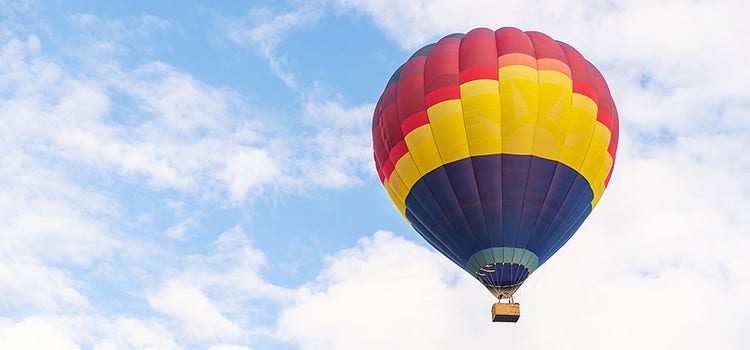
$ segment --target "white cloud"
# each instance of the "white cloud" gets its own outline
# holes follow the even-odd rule
[[[74,339],[70,337],[69,332],[65,330],[68,326],[60,323],[60,321],[53,318],[41,317],[31,317],[14,324],[6,325],[0,324],[0,348],[7,349],[57,349],[61,350],[76,349],[80,349]]]
[[[167,285],[159,292],[148,297],[149,305],[153,308],[174,317],[181,325],[184,330],[183,333],[193,338],[201,340],[226,339],[235,339],[241,335],[242,331],[238,325],[226,318],[208,298],[197,287],[172,283]]]
[[[99,350],[129,349],[138,350],[155,350],[182,349],[175,342],[175,335],[165,329],[164,325],[158,322],[140,320],[134,318],[121,317],[113,319],[86,319],[80,328],[90,330],[99,329],[101,333],[92,335],[92,349]]]
[[[204,85],[188,75],[161,63],[148,64],[133,71],[126,71],[106,65],[92,66],[92,71],[102,70],[97,78],[72,75],[41,56],[38,38],[32,36],[25,42],[13,38],[2,47],[5,65],[1,71],[8,91],[15,95],[3,103],[0,114],[7,121],[0,130],[4,134],[9,145],[22,148],[24,153],[34,152],[58,162],[68,162],[119,173],[128,177],[143,177],[156,189],[169,188],[196,193],[225,192],[236,202],[241,202],[252,194],[256,196],[262,193],[261,187],[272,183],[288,181],[289,174],[281,173],[284,152],[272,152],[259,123],[245,118],[245,107],[233,92]],[[130,98],[136,103],[131,110],[113,102],[116,98]]]
[[[208,254],[191,256],[182,262],[180,268],[170,276],[164,276],[172,283],[191,286],[199,289],[215,300],[221,300],[224,306],[230,305],[237,306],[249,303],[254,300],[263,300],[275,302],[281,302],[289,299],[289,291],[266,281],[260,272],[269,264],[268,259],[263,252],[254,247],[242,227],[238,225],[221,234],[213,244],[213,250]],[[240,316],[248,322],[252,321],[252,315],[241,313],[236,313],[232,316]],[[233,306],[226,309],[234,309]]]
[[[17,116],[4,128],[15,147],[31,148],[54,160],[119,174],[128,179],[144,179],[153,190],[170,189],[217,198],[227,196],[232,204],[239,204],[264,195],[266,189],[283,190],[309,187],[339,188],[359,184],[362,173],[372,173],[369,128],[371,104],[350,107],[331,101],[305,103],[299,126],[310,130],[312,135],[303,137],[276,130],[259,116],[248,115],[249,108],[234,92],[205,85],[189,75],[162,63],[151,63],[131,71],[104,65],[92,67],[92,71],[101,73],[96,77],[77,77],[64,71],[53,62],[41,59],[37,39],[31,37],[26,44],[14,38],[6,47],[6,54],[13,59],[13,75],[7,77],[8,87],[23,92],[22,98],[11,99],[0,111],[0,115]],[[114,100],[124,98],[136,103],[127,109]],[[40,79],[35,72],[45,72]]]
[[[255,125],[236,112],[238,100],[231,92],[209,87],[158,62],[130,72],[101,61],[82,74],[60,64],[44,52],[38,38],[32,34],[23,40],[4,30],[0,42],[0,145],[3,150],[3,165],[0,169],[0,233],[3,243],[0,247],[0,308],[15,319],[5,319],[0,326],[0,348],[17,349],[74,349],[86,345],[98,349],[177,349],[176,336],[167,331],[161,322],[130,318],[112,309],[109,301],[102,301],[102,294],[124,304],[161,272],[154,268],[156,255],[165,260],[169,255],[141,233],[149,229],[130,222],[129,203],[118,194],[118,186],[136,183],[135,189],[145,189],[137,183],[142,179],[149,183],[151,190],[176,189],[189,193],[229,193],[241,197],[274,179],[251,180],[238,189],[223,184],[218,175],[231,165],[222,152],[251,152],[262,147]],[[198,330],[197,337],[226,336],[229,340],[241,333],[238,326],[216,314],[211,299],[200,299],[200,290],[177,286],[152,295],[152,299],[161,310],[183,321],[184,329]],[[201,308],[196,311],[203,316],[214,316],[211,329],[192,323],[194,314],[180,312],[164,295],[195,297]],[[125,110],[120,98],[131,99],[135,110]],[[175,235],[185,230],[173,225]]]
[[[232,345],[226,345],[222,344],[220,345],[215,345],[210,347],[209,350],[250,350],[250,348],[244,346]]]
[[[175,239],[184,239],[185,233],[189,228],[191,226],[195,224],[195,221],[192,219],[186,219],[175,224],[169,227],[164,233],[167,237]]]
[[[9,319],[0,319],[0,346],[4,349],[34,350],[59,349],[72,349],[89,348],[99,350],[125,349],[142,350],[155,350],[182,349],[173,340],[174,335],[164,328],[162,324],[151,321],[122,317],[113,318],[90,316],[59,316],[38,315],[28,317],[16,322]]]
[[[107,256],[123,247],[112,230],[98,218],[108,218],[115,214],[110,212],[113,207],[108,199],[95,191],[87,192],[47,169],[37,167],[28,158],[18,155],[17,162],[8,162],[0,173],[4,178],[8,190],[0,193],[0,220],[3,224],[0,230],[4,243],[0,250],[0,256],[43,256],[48,260],[89,266],[93,260]]]
[[[218,179],[225,183],[230,193],[230,200],[237,203],[243,202],[246,196],[266,183],[271,183],[277,181],[282,176],[282,172],[277,163],[266,151],[255,149],[240,149],[237,154],[228,156],[225,168],[217,175]]]
[[[255,310],[248,315],[236,311],[261,299],[275,303],[288,298],[288,291],[265,281],[259,271],[266,264],[264,255],[243,238],[230,247],[225,244],[234,235],[229,231],[216,242],[216,254],[190,257],[178,274],[158,276],[154,258],[179,261],[145,235],[160,217],[147,207],[130,214],[130,203],[115,192],[122,186],[145,192],[187,195],[238,205],[262,195],[267,188],[322,186],[304,172],[305,158],[326,159],[308,149],[297,149],[291,158],[288,149],[299,146],[296,137],[286,141],[267,129],[233,91],[209,86],[161,62],[152,62],[131,70],[91,56],[87,72],[77,72],[47,55],[36,35],[21,39],[9,31],[2,34],[0,52],[0,146],[4,149],[0,180],[7,190],[0,193],[0,230],[4,243],[0,248],[0,291],[5,296],[0,304],[20,317],[41,313],[91,315],[101,311],[100,293],[128,294],[126,298],[136,298],[145,284],[158,284],[164,287],[147,294],[155,309],[173,317],[180,324],[179,331],[202,329],[198,339],[233,340],[246,334],[243,326],[258,330],[255,312],[268,319],[270,310]],[[101,330],[80,342],[104,348],[175,348],[175,342],[169,334],[156,339],[142,330],[152,326],[115,316],[125,329],[110,332],[135,332],[145,339],[129,343],[112,337],[109,330]],[[159,227],[168,237],[181,238],[195,221],[196,214],[177,208],[175,221]],[[197,314],[184,313],[167,298],[169,294],[196,299],[203,304]],[[103,19],[85,15],[71,18],[84,26],[104,26]],[[350,137],[363,129],[334,123],[341,133],[336,136]],[[211,315],[214,329],[195,322],[198,315]],[[82,321],[82,329],[92,329],[98,321]],[[346,170],[347,184],[352,182],[357,173]],[[332,114],[345,112],[329,104]],[[347,165],[338,161],[336,167],[342,169]],[[139,215],[136,224],[129,215]]]
[[[277,48],[288,32],[299,27],[311,24],[317,21],[322,14],[321,8],[322,2],[318,1],[308,1],[302,3],[300,7],[293,11],[275,15],[269,8],[252,8],[247,17],[239,21],[225,21],[226,33],[230,41],[237,45],[252,47],[263,57],[267,60],[272,71],[290,88],[298,87],[297,78],[288,65],[286,56],[277,52]]]
[[[0,255],[0,294],[4,295],[0,303],[0,307],[4,310],[32,310],[36,312],[58,312],[68,310],[88,309],[90,306],[88,301],[77,289],[82,285],[64,270],[47,266],[24,257],[9,257],[5,255]]]
[[[461,272],[441,256],[415,244],[386,232],[378,232],[372,237],[362,238],[356,247],[336,253],[329,261],[329,265],[318,277],[316,281],[298,290],[294,303],[283,311],[278,322],[278,336],[294,343],[301,349],[368,349],[401,348],[424,349],[461,348],[470,346],[454,330],[455,324],[462,328],[467,315],[456,315],[462,310],[469,315],[481,316],[485,322],[489,316],[487,307],[471,311],[483,298],[486,304],[491,298]],[[458,301],[461,294],[470,294],[475,291],[476,297],[463,304]]]
[[[217,345],[247,342],[251,336],[267,336],[268,331],[259,320],[273,318],[277,305],[290,299],[291,293],[288,289],[274,285],[263,278],[260,271],[269,264],[264,253],[253,247],[251,241],[239,225],[221,234],[213,244],[213,251],[209,254],[189,256],[173,264],[171,269],[156,282],[162,284],[145,294],[151,308],[169,316],[167,324],[176,324],[175,333],[203,344],[213,342]]]
[[[372,138],[370,128],[370,120],[374,106],[370,104],[365,104],[349,108],[335,101],[309,102],[305,106],[305,122],[317,131],[314,136],[307,140],[305,146],[308,151],[312,151],[307,159],[303,159],[302,171],[306,176],[309,182],[325,188],[343,188],[361,184],[363,174],[374,175],[372,155]]]
[[[365,104],[354,107],[348,108],[337,102],[328,100],[329,101],[309,101],[305,104],[306,122],[321,128],[332,128],[347,131],[361,131],[366,129],[369,131],[373,111],[375,106],[372,104]]]
[[[242,105],[231,92],[204,86],[187,75],[162,64],[156,64],[138,69],[132,77],[125,72],[116,72],[121,76],[118,85],[132,97],[142,101],[141,110],[150,117],[134,127],[110,124],[103,126],[99,132],[87,130],[73,130],[74,135],[62,138],[61,142],[68,156],[106,166],[111,164],[125,173],[146,174],[151,184],[157,187],[170,187],[186,191],[222,188],[238,202],[260,187],[275,180],[283,181],[285,175],[277,173],[281,159],[268,157],[263,145],[264,140],[256,130],[258,126],[240,120]],[[235,158],[226,156],[235,153]]]
[[[170,21],[151,14],[145,14],[139,17],[139,21],[142,26],[140,30],[145,32],[149,29],[153,27],[159,30],[164,30],[168,29],[172,25]]]
[[[142,103],[141,109],[156,117],[146,123],[168,129],[186,136],[193,136],[195,132],[205,131],[209,132],[220,129],[224,123],[232,122],[234,110],[242,104],[231,91],[220,89],[205,85],[184,72],[180,72],[161,62],[152,62],[131,72],[125,71],[114,71],[116,81],[112,81],[115,86]]]
[[[121,19],[115,19],[99,16],[89,13],[76,13],[68,16],[68,21],[73,25],[79,27],[82,31],[78,34],[94,53],[98,49],[107,48],[107,50],[97,52],[113,54],[126,52],[134,48],[120,45],[123,41],[136,39],[135,40],[146,38],[155,32],[162,33],[170,30],[172,24],[170,21],[152,14],[147,13],[136,17]]]
[[[529,349],[544,349],[552,347],[560,349],[628,349],[639,347],[698,349],[715,346],[725,349],[742,349],[748,347],[745,294],[749,291],[743,266],[747,266],[747,258],[716,254],[736,248],[737,241],[706,246],[713,234],[704,234],[697,240],[683,229],[673,234],[685,233],[683,247],[702,247],[706,250],[693,255],[682,253],[680,243],[668,245],[668,238],[659,235],[660,226],[642,232],[634,231],[625,225],[613,229],[612,220],[597,215],[572,241],[530,279],[520,292],[522,313],[519,323],[511,325],[492,324],[488,311],[494,299],[479,283],[438,254],[389,233],[379,232],[372,237],[363,238],[355,248],[337,252],[315,281],[298,290],[293,304],[285,308],[279,318],[277,335],[304,350],[323,349],[379,349],[386,348],[441,349],[472,348],[492,344]],[[615,209],[622,196],[613,195],[604,216],[623,215]],[[721,261],[728,263],[722,268],[714,264]]]
[[[327,4],[321,1],[301,2],[300,6],[288,12],[277,14],[266,8],[253,8],[245,18],[235,21],[226,20],[224,24],[227,36],[233,44],[253,48],[268,61],[271,68],[286,85],[305,99],[303,115],[299,121],[301,125],[311,129],[313,135],[304,137],[298,145],[297,152],[299,156],[295,158],[299,173],[295,180],[286,183],[300,187],[309,186],[340,189],[362,184],[363,175],[370,177],[374,175],[371,146],[370,118],[375,105],[367,103],[351,107],[337,99],[320,98],[316,83],[311,87],[301,87],[293,68],[287,65],[285,56],[278,53],[279,49],[287,35],[298,28],[316,23],[323,15]]]

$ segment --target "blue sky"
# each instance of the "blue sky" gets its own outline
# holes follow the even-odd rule
[[[575,4],[553,1],[414,1],[332,0],[328,1],[172,2],[129,1],[111,5],[88,1],[0,2],[0,265],[0,348],[5,349],[455,349],[502,343],[510,348],[541,349],[721,348],[742,349],[750,347],[750,267],[750,215],[750,140],[750,71],[742,58],[750,55],[743,34],[750,32],[750,7],[743,1],[585,1]],[[478,283],[431,249],[401,218],[374,174],[369,126],[375,102],[392,72],[418,48],[451,32],[464,32],[478,26],[539,30],[574,46],[603,71],[621,115],[621,142],[612,182],[596,210],[576,236],[519,290],[524,316],[513,326],[488,323],[491,296]]]

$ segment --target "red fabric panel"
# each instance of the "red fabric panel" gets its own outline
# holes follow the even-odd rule
[[[531,31],[526,33],[532,42],[534,48],[535,54],[534,54],[537,59],[550,58],[559,60],[563,62],[567,62],[567,59],[562,49],[555,40],[545,34],[538,32]]]
[[[495,43],[495,34],[492,30],[485,28],[479,28],[471,31],[462,39],[459,51],[459,84],[478,79],[498,79],[497,49]]]
[[[425,101],[427,109],[428,108],[438,103],[449,100],[454,99],[460,99],[460,87],[457,85],[450,85],[434,90],[425,96]]]
[[[516,28],[508,27],[504,27],[495,31],[495,35],[497,51],[497,57],[510,53],[524,53],[535,57],[535,53],[533,45],[530,38],[522,31]]]
[[[402,131],[403,135],[407,135],[413,130],[425,124],[429,123],[428,115],[427,115],[426,111],[421,111],[410,116],[404,120],[401,124]]]
[[[591,64],[576,50],[566,43],[558,42],[566,56],[568,64],[571,70],[573,85],[573,92],[587,96],[592,99],[596,103],[598,103],[598,96],[596,91],[594,88],[595,84],[594,77],[591,71]]]
[[[461,39],[454,37],[446,37],[437,42],[432,49],[427,57],[424,69],[425,80],[424,81],[424,91],[425,95],[431,96],[429,106],[441,101],[431,94],[440,89],[445,89],[439,95],[447,97],[453,97],[452,91],[457,91],[459,83],[459,78],[458,61],[459,57],[458,52]],[[443,88],[453,88],[453,90]]]

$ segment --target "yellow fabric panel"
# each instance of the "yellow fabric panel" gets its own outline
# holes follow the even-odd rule
[[[572,86],[568,87],[555,83],[540,83],[539,88],[537,124],[534,139],[534,143],[532,151],[534,155],[547,159],[558,160],[562,148],[566,137],[566,131],[563,124],[570,115],[570,105],[572,90]]]
[[[537,70],[531,67],[520,65],[512,65],[512,66],[499,67],[499,76],[502,86],[502,82],[514,79],[521,79],[530,80],[536,82],[537,80]]]
[[[432,131],[432,128],[430,124],[426,124],[413,130],[405,136],[405,141],[414,162],[421,174],[426,174],[443,164],[436,146]]]
[[[405,217],[405,201],[406,197],[413,186],[423,175],[433,170],[442,164],[432,133],[430,124],[426,124],[411,131],[404,139],[410,152],[405,153],[396,163],[390,178],[387,181],[390,188],[388,193],[393,192],[391,198]]]
[[[596,103],[592,99],[587,96],[582,94],[574,93],[572,97],[572,106],[578,108],[584,109],[595,120],[598,113],[598,107]]]
[[[603,124],[599,122],[596,122],[589,148],[585,159],[578,171],[581,174],[588,180],[594,192],[594,197],[597,197],[596,189],[600,186],[597,180],[607,157],[611,158],[607,150],[611,136],[608,128]],[[603,182],[603,178],[599,181]]]
[[[398,197],[391,183],[393,175],[389,179],[384,182],[384,186],[391,200],[397,207],[400,213],[405,217],[405,212],[406,208],[405,205],[405,201]],[[393,181],[397,181],[394,178]]]
[[[502,78],[500,85],[501,111],[502,152],[512,154],[532,154],[534,141],[534,137],[538,113],[538,84],[535,76],[533,81],[522,79],[508,79]]]
[[[405,185],[397,171],[393,171],[387,181],[394,195],[397,199],[397,202],[395,199],[394,201],[399,209],[404,208],[401,213],[404,214],[405,212],[405,200],[409,190]]]
[[[443,164],[446,164],[461,159],[466,158],[470,155],[468,146],[463,113],[461,105],[461,100],[455,99],[441,102],[430,107],[427,111],[429,120],[432,127],[433,136]]]
[[[592,137],[585,160],[581,167],[577,170],[588,179],[591,179],[592,185],[601,166],[604,155],[608,154],[607,149],[610,139],[610,132],[608,128],[600,122],[596,122]]]
[[[540,122],[554,125],[554,127],[560,130],[564,130],[568,119],[571,118],[571,108],[572,90],[555,84],[540,84],[539,103],[538,117]]]
[[[532,154],[533,144],[533,137],[536,131],[534,125],[515,123],[502,123],[502,145],[503,153],[508,154],[527,155]]]
[[[553,160],[558,159],[565,140],[565,136],[564,132],[551,126],[538,124],[534,131],[534,142],[532,152],[533,155],[543,158]]]
[[[409,192],[413,186],[423,175],[436,168],[442,164],[428,123],[411,131],[404,139],[410,152],[405,153],[396,163],[393,171],[386,182],[386,188],[392,201],[396,204],[401,213],[405,216],[405,200]]]
[[[595,195],[591,202],[591,208],[592,210],[596,207],[602,196],[606,186],[602,183],[601,185],[596,188],[598,189],[592,189]]]
[[[501,125],[499,83],[497,80],[475,80],[462,84],[460,87],[462,107],[463,111],[466,134],[468,138],[468,147],[472,156],[481,155],[496,154],[501,153]]]
[[[613,160],[610,154],[606,153],[602,161],[602,165],[594,180],[594,183],[592,184],[592,188],[594,195],[592,202],[592,209],[594,208],[600,199],[604,191],[606,186],[605,181],[613,164]]]
[[[539,70],[538,81],[541,84],[553,84],[558,85],[572,92],[572,79],[566,75],[560,72],[551,70]]]
[[[613,159],[611,155],[607,152],[605,152],[603,157],[601,166],[596,175],[594,179],[594,184],[604,184],[605,181],[613,165]]]
[[[577,169],[579,173],[585,177],[589,182],[592,187],[597,186],[594,182],[598,171],[601,167],[603,160],[604,156],[604,152],[598,152],[592,149],[586,155],[579,169]],[[598,137],[593,136],[590,143],[594,144],[598,143]]]
[[[460,95],[462,99],[463,99],[477,95],[498,95],[498,89],[499,83],[497,80],[487,79],[479,79],[463,83],[460,87]]]
[[[404,186],[407,190],[407,195],[411,188],[419,179],[422,175],[417,167],[410,154],[406,153],[398,160],[395,166],[395,170],[400,176]],[[404,200],[406,197],[404,195]]]
[[[574,93],[571,97],[571,105],[569,113],[565,113],[564,117],[561,121],[561,125],[566,135],[564,143],[558,160],[574,169],[580,170],[589,148],[593,133],[597,123],[596,118],[597,106],[591,99],[586,96]],[[593,175],[581,174],[592,184],[593,180]]]
[[[581,121],[575,121],[567,123],[568,127],[566,130],[565,140],[558,160],[574,169],[579,169],[586,155],[591,138],[595,122],[588,122],[583,120]],[[587,178],[590,182],[592,180]]]

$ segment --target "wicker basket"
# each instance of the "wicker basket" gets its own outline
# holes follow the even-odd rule
[[[495,303],[492,308],[492,322],[517,322],[520,316],[520,305],[517,303]]]

